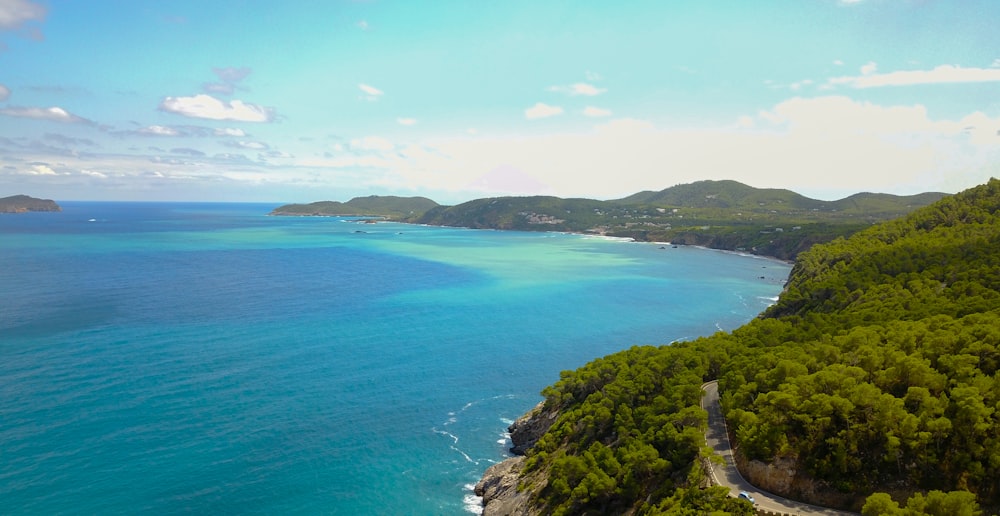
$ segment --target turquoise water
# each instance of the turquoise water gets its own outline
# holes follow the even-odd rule
[[[465,514],[477,511],[471,487],[489,465],[506,457],[506,425],[541,400],[539,390],[558,379],[558,373],[634,344],[663,344],[736,327],[756,315],[778,294],[789,269],[783,263],[726,253],[561,234],[479,231],[323,218],[266,217],[270,204],[62,203],[64,212],[0,216],[0,512],[11,514],[180,513]]]

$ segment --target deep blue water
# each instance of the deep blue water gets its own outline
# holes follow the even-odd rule
[[[105,203],[63,202],[64,212],[0,215],[0,512],[10,514],[187,513],[462,514],[476,510],[470,488],[489,465],[506,457],[506,425],[541,400],[539,390],[558,379],[558,373],[634,344],[664,344],[739,326],[768,306],[790,270],[780,262],[700,249],[631,243],[563,234],[480,231],[322,218],[266,217],[273,204]]]

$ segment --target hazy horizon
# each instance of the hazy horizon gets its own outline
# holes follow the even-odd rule
[[[511,196],[522,197],[531,197],[536,195],[531,193],[517,194],[485,195],[481,197],[471,198],[450,203],[441,202],[425,195],[398,195],[390,193],[380,194],[367,194],[363,193],[344,198],[317,199],[305,201],[271,200],[221,200],[205,199],[201,200],[163,199],[132,200],[126,199],[79,199],[71,198],[57,199],[53,198],[49,199],[58,202],[89,202],[100,203],[133,202],[174,203],[235,203],[258,204],[307,204],[315,202],[331,201],[346,202],[354,198],[372,196],[425,197],[442,205],[455,205],[483,198]],[[831,201],[837,201],[855,195],[868,193],[875,194],[884,194],[888,192],[879,192],[859,191],[828,199],[812,198],[816,200]],[[0,192],[0,198],[18,195],[26,195],[37,198],[44,198],[44,196],[33,195],[22,192]],[[926,191],[913,194],[889,194],[903,196],[930,193],[938,193],[953,194],[958,192],[942,192]],[[633,194],[614,198],[601,198],[589,197],[588,199],[604,201],[612,201],[626,197]],[[683,185],[673,185],[667,188]],[[797,192],[792,192],[809,197]],[[642,193],[638,191],[632,194]],[[655,190],[660,191],[665,189]]]
[[[700,180],[734,180],[759,188],[785,188],[814,199],[836,200],[862,191],[906,195],[928,192],[955,193],[1000,176],[1000,31],[1000,3],[978,0],[968,2],[863,0],[580,3],[511,1],[502,3],[363,1],[245,3],[0,0],[0,193],[68,200],[132,201],[307,202],[371,195],[425,196],[445,205],[506,194],[611,199]]]

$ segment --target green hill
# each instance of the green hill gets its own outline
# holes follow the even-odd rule
[[[330,201],[323,201],[306,204],[294,204],[284,205],[273,210],[269,215],[310,216],[366,216],[383,217],[391,219],[401,219],[420,216],[428,210],[438,206],[436,202],[423,197],[371,196],[354,198],[346,202]]]
[[[658,192],[646,191],[618,200],[624,204],[649,204],[704,208],[755,209],[761,206],[802,209],[827,208],[827,203],[810,199],[789,190],[781,189],[759,189],[731,180],[713,181],[707,180],[688,184],[678,185]]]
[[[751,474],[764,489],[789,497],[876,514],[979,514],[979,506],[995,514],[1000,505],[1000,355],[1000,181],[994,181],[936,202],[909,215],[812,248],[799,256],[782,297],[763,316],[732,332],[661,347],[634,347],[561,374],[559,381],[544,390],[545,404],[531,421],[553,421],[528,452],[518,477],[519,495],[529,514],[665,514],[752,513],[750,505],[727,498],[725,488],[707,488],[706,461],[712,460],[703,443],[707,414],[699,406],[702,382],[718,378],[723,408],[742,463],[758,462]]]
[[[567,199],[544,196],[483,198],[452,206],[442,206],[427,198],[382,196],[357,197],[346,202],[330,201],[284,205],[272,211],[270,215],[325,216],[368,216],[421,224],[488,229],[576,232],[739,251],[790,260],[813,245],[850,235],[875,223],[901,216],[946,196],[940,193],[929,193],[912,196],[862,193],[837,201],[821,201],[808,198],[787,190],[754,188],[734,181],[702,181],[673,187],[657,192],[642,192],[620,200]]]
[[[32,211],[53,212],[61,211],[61,207],[52,200],[35,198],[25,195],[15,195],[0,199],[0,213],[20,213]]]
[[[942,198],[946,194],[932,193],[906,197],[883,194],[860,194],[838,201],[817,201],[787,190],[759,189],[733,181],[702,181],[673,187],[657,192],[642,192],[623,199],[608,201],[546,197],[507,197],[480,199],[449,207],[441,206],[408,220],[416,223],[477,228],[580,232],[630,238],[642,241],[659,241],[741,251],[792,260],[798,253],[814,244],[849,235],[874,223],[895,218]]]

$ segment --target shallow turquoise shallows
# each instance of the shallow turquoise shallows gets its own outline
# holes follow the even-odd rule
[[[481,231],[325,218],[266,217],[270,204],[64,203],[64,212],[0,215],[0,514],[166,514],[462,514],[479,510],[471,487],[489,465],[506,457],[506,425],[541,400],[539,390],[558,379],[559,372],[635,344],[664,344],[737,327],[763,310],[779,293],[790,269],[784,263],[716,251],[561,234]]]

